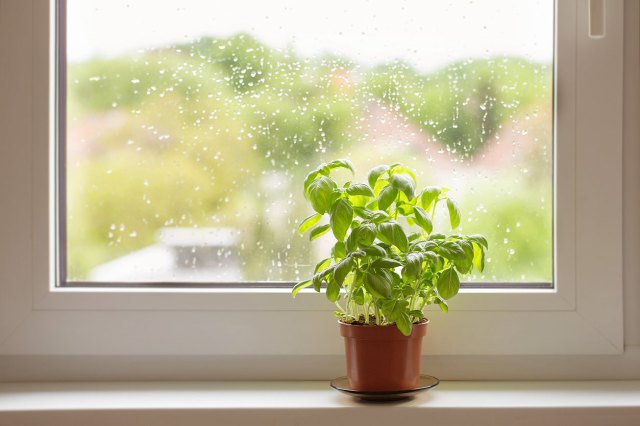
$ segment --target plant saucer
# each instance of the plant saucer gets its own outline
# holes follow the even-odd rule
[[[334,379],[330,382],[331,387],[339,391],[363,400],[372,401],[392,401],[406,399],[411,397],[419,392],[433,388],[439,384],[439,379],[429,375],[420,375],[418,386],[414,388],[404,390],[384,391],[366,391],[356,390],[350,387],[348,381],[347,377],[341,377]]]

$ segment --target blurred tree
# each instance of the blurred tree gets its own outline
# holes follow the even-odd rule
[[[400,62],[380,66],[367,73],[365,85],[367,91],[374,97],[384,100],[400,110],[450,150],[462,158],[473,157],[487,141],[491,139],[500,127],[522,110],[546,97],[552,85],[550,66],[535,64],[522,59],[510,58],[497,58],[485,60],[469,60],[451,65],[431,75],[423,75],[408,65]]]

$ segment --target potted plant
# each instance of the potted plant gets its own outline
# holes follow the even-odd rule
[[[330,176],[333,170],[343,168],[355,172],[349,160],[336,160],[320,166],[308,174],[304,182],[304,193],[315,213],[303,220],[299,226],[299,233],[310,232],[310,240],[315,239],[331,231],[336,239],[329,256],[318,262],[312,278],[296,284],[292,291],[294,297],[301,289],[311,286],[319,293],[323,287],[328,299],[337,305],[340,331],[345,340],[348,380],[353,389],[363,391],[390,391],[410,389],[418,384],[420,369],[421,342],[428,323],[423,311],[427,305],[437,304],[444,313],[448,311],[448,301],[458,293],[460,285],[459,275],[471,273],[473,267],[483,272],[487,240],[481,235],[446,234],[433,231],[435,213],[446,206],[452,230],[460,225],[460,212],[455,202],[448,197],[446,188],[429,186],[417,192],[415,174],[402,164],[380,165],[369,171],[367,183],[346,182],[342,187]],[[321,223],[323,217],[328,217],[328,223]]]

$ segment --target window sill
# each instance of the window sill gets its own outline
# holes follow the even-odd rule
[[[640,381],[538,382],[453,382],[449,381],[408,401],[382,404],[363,403],[330,389],[326,382],[175,382],[63,383],[0,383],[0,424],[42,424],[45,420],[49,425],[86,424],[99,425],[118,424],[191,425],[292,424],[319,425],[352,423],[356,418],[358,424],[385,425],[397,420],[422,422],[427,416],[432,423],[442,421],[452,425],[464,424],[472,417],[476,425],[513,424],[515,419],[521,425],[560,425],[571,424],[594,425],[599,424],[640,425]]]

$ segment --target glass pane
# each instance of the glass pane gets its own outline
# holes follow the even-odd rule
[[[490,246],[485,273],[471,276],[475,282],[551,282],[552,273],[553,0],[483,0],[456,2],[333,0],[320,3],[296,0],[237,0],[230,2],[198,0],[68,0],[66,188],[67,269],[69,281],[174,281],[193,282],[292,281],[307,277],[333,241],[330,233],[313,244],[297,233],[297,224],[312,211],[303,198],[302,179],[318,163],[346,157],[356,165],[358,179],[364,179],[370,167],[384,163],[402,162],[418,171],[419,186],[442,185],[449,187],[463,214],[461,232],[486,234]],[[446,229],[447,214],[443,209],[435,220]]]

